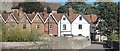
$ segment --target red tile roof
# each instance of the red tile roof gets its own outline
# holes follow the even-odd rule
[[[67,17],[71,20],[69,21],[72,22],[77,18],[79,14],[72,13],[74,14],[71,14]]]
[[[55,18],[57,21],[58,22],[61,18],[63,15],[64,14],[52,13]]]
[[[95,23],[93,22],[97,21],[97,17],[98,19],[97,15],[92,15],[94,14],[90,15],[84,15],[84,17],[91,23]]]

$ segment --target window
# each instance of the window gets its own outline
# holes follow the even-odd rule
[[[26,24],[23,24],[23,28],[26,29]]]
[[[66,24],[63,24],[63,30],[66,30]]]
[[[36,25],[36,29],[39,29],[39,25]]]
[[[62,19],[65,20],[65,18]]]
[[[80,23],[78,27],[80,29],[82,29],[82,25]]]
[[[82,17],[79,17],[79,20],[82,20]]]
[[[52,24],[49,24],[49,29],[52,29]]]

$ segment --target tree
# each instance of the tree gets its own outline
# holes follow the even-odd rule
[[[53,10],[49,7],[47,7],[47,13],[51,13],[52,11]]]
[[[118,25],[119,18],[118,15],[118,8],[117,3],[111,2],[96,2],[98,3],[94,3],[94,4],[97,9],[97,15],[98,15],[100,19],[105,20],[98,25],[102,31],[104,31],[105,34],[109,34],[110,35],[111,34],[118,33],[119,26]]]
[[[58,8],[57,12],[60,13],[68,13],[69,11],[67,7],[66,6],[62,6]]]
[[[94,12],[92,11],[96,11],[92,8],[94,7],[90,4],[88,4],[84,2],[67,2],[66,5],[71,5],[75,13],[80,13],[80,12],[88,14],[89,13],[93,14]]]
[[[26,13],[30,13],[34,11],[37,12],[43,12],[44,8],[41,3],[40,5],[40,3],[41,2],[22,2],[21,4],[20,2],[18,6],[23,8],[23,9]]]

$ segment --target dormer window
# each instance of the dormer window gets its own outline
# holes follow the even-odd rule
[[[65,18],[62,19],[65,20]]]
[[[82,20],[82,17],[79,17],[79,20]]]

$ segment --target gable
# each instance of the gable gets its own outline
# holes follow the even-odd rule
[[[49,21],[54,22],[57,24],[58,24],[57,20],[56,19],[53,15],[54,14],[50,13],[45,22],[46,23],[49,19]]]
[[[70,23],[70,22],[69,18],[65,15],[63,15],[60,21],[61,22],[63,22]]]
[[[24,23],[25,22],[29,22],[28,18],[25,16],[21,17],[21,20],[18,22]]]
[[[8,22],[11,23],[15,23],[16,21],[14,17],[11,16],[10,15],[6,21],[7,24]]]
[[[76,23],[74,24],[80,23],[85,24],[89,24],[89,23],[85,17],[81,15],[80,15],[71,23]],[[80,16],[82,19],[83,20],[80,20]]]
[[[36,15],[32,21],[32,23],[42,22],[43,24],[43,22],[39,15]]]

